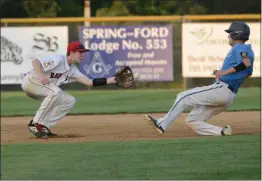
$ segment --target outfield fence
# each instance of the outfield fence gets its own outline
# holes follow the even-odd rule
[[[151,59],[149,62],[154,62],[148,67],[144,65],[140,67],[135,67],[139,73],[143,75],[144,80],[137,83],[134,88],[186,88],[199,85],[203,85],[210,82],[214,78],[210,75],[213,69],[220,67],[223,60],[230,48],[227,42],[227,35],[224,31],[230,24],[233,21],[239,20],[247,22],[251,28],[251,35],[249,43],[251,43],[255,52],[255,66],[253,78],[248,79],[243,86],[260,86],[260,64],[261,60],[260,53],[260,26],[261,16],[256,14],[244,14],[242,15],[195,15],[173,16],[139,16],[117,17],[95,17],[87,18],[81,17],[59,18],[23,18],[1,19],[1,86],[20,90],[19,81],[22,77],[20,71],[29,67],[28,59],[37,53],[41,55],[48,53],[58,52],[65,53],[68,42],[80,39],[84,41],[85,34],[80,32],[88,31],[89,27],[96,27],[95,32],[103,31],[107,28],[112,30],[117,28],[126,27],[125,31],[136,31],[135,28],[140,27],[145,27],[145,32],[150,28],[156,28],[153,30],[159,32],[158,36],[152,37],[133,37],[129,40],[136,41],[141,44],[153,42],[153,47],[151,51],[147,51],[141,48],[131,48],[127,50],[118,49],[114,57],[110,57],[111,53],[104,53],[105,49],[100,49],[96,51],[102,54],[92,54],[91,56],[102,57],[97,64],[91,64],[98,67],[97,72],[101,71],[98,75],[105,76],[106,68],[108,61],[112,61],[112,59],[121,54],[123,61],[129,53],[139,57],[141,51]],[[165,28],[171,25],[170,34],[166,34],[166,39],[161,37],[161,29]],[[84,86],[72,84],[64,87],[71,89],[82,89]],[[96,39],[91,42],[110,41],[107,37],[102,40]],[[123,41],[128,38],[117,37],[118,39],[111,41]],[[90,26],[84,27],[84,22],[89,22]],[[10,69],[17,73],[17,75],[12,75]],[[111,71],[116,63],[111,64]],[[173,71],[168,75],[163,75],[170,71]],[[171,43],[168,41],[171,37]],[[139,62],[132,61],[135,64]],[[108,76],[110,71],[108,67]],[[26,51],[26,55],[22,54]],[[162,34],[165,34],[163,30]],[[106,87],[111,89],[112,87]]]

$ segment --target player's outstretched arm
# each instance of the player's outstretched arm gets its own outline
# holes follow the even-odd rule
[[[76,81],[81,83],[85,85],[90,87],[95,86],[100,86],[105,85],[112,84],[116,83],[115,77],[105,78],[101,78],[89,79],[88,77],[84,76],[78,76],[80,77],[75,77],[75,79]]]

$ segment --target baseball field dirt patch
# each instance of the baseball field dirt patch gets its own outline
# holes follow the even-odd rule
[[[59,137],[46,139],[37,139],[33,137],[26,127],[31,117],[1,117],[1,144],[26,143],[33,143],[40,142],[44,143],[67,142],[76,142],[99,141],[113,141],[136,140],[147,140],[162,139],[187,137],[194,138],[192,137],[202,138],[184,125],[184,121],[187,114],[182,114],[176,122],[175,120],[164,135],[160,135],[153,128],[149,127],[147,123],[143,118],[143,114],[119,114],[115,115],[91,115],[71,116],[67,116],[57,123],[55,127],[50,130],[60,135]],[[217,115],[212,118],[208,123],[221,126],[230,125],[232,126],[234,135],[241,134],[261,134],[260,123],[260,111],[252,111],[250,112],[224,112]],[[165,115],[164,114],[151,114],[156,118]]]

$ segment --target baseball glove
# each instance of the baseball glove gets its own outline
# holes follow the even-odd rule
[[[126,66],[124,66],[118,71],[117,72],[115,75],[116,81],[116,85],[120,86],[121,87],[127,88],[131,87],[134,83],[134,76],[131,68],[130,67],[125,65]]]

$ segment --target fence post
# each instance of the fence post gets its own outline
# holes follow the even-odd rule
[[[90,18],[91,16],[91,9],[89,8],[91,8],[90,4],[90,0],[85,0],[84,3],[84,17],[86,18]],[[90,22],[86,21],[84,21],[84,26],[90,26]]]
[[[193,85],[193,78],[189,78],[183,77],[183,87],[184,89],[188,89],[192,87]],[[189,23],[193,21],[184,18],[184,15],[182,18],[182,24],[185,23]],[[181,43],[183,44],[183,38],[182,40],[183,34],[183,29],[182,27],[181,36]],[[182,58],[182,62],[183,60],[183,52],[181,52]],[[182,50],[183,49],[183,45],[180,46],[182,46]],[[183,61],[182,64],[183,66]]]

